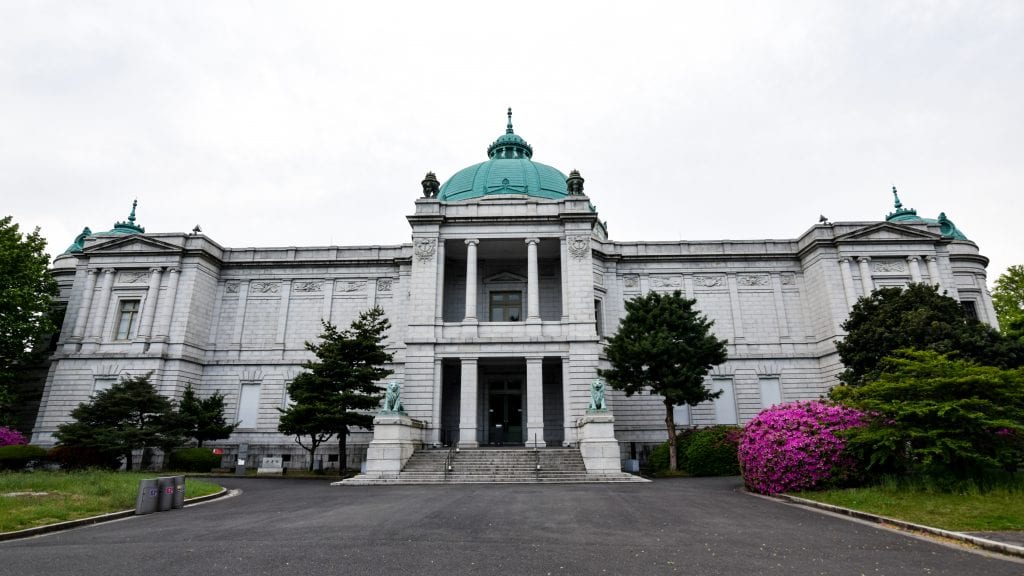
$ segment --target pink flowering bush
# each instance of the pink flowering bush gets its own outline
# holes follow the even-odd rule
[[[738,449],[740,467],[746,486],[753,491],[766,494],[812,489],[827,481],[844,480],[854,472],[855,461],[844,454],[845,440],[838,432],[866,424],[867,419],[864,413],[856,410],[819,401],[809,401],[777,405],[762,411],[744,427]]]
[[[0,427],[0,446],[17,445],[23,445],[28,443],[27,439],[18,431],[7,427]]]

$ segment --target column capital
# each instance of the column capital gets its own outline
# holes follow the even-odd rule
[[[162,272],[163,268],[159,266],[153,266],[155,267],[150,267],[149,270],[152,273],[157,273]]]
[[[850,259],[852,258],[847,256],[843,256],[839,258],[838,257],[838,262],[843,263],[850,263],[852,259]]]
[[[470,245],[475,245],[479,244],[479,239],[475,238],[468,238],[470,239],[465,239],[465,244]]]
[[[104,268],[102,269],[103,273],[108,275],[112,274],[117,270],[113,268]]]
[[[528,355],[524,357],[527,363],[527,364],[531,364],[542,363],[544,356],[542,355]]]
[[[524,242],[529,245],[535,245],[539,243],[540,239],[536,237],[525,238]]]
[[[100,270],[101,269],[93,268],[88,268],[87,270],[87,274],[90,275],[97,275]]]
[[[871,258],[868,256],[861,256],[856,259],[860,263],[867,263],[871,261]]]
[[[474,356],[475,357],[459,357],[460,363],[465,364],[474,364],[478,363],[479,358]]]
[[[170,273],[175,274],[180,272],[179,268],[174,266],[171,266],[166,269]]]
[[[937,262],[937,257],[933,255],[929,255],[925,257],[925,260],[928,262]]]
[[[921,259],[917,256],[913,255],[909,256],[906,257],[907,261],[910,262],[918,261]]]

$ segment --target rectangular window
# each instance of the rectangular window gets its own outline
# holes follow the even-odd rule
[[[257,421],[259,409],[260,384],[241,384],[238,413],[239,428],[246,429],[253,429],[257,427]]]
[[[603,336],[604,334],[603,309],[602,304],[602,299],[595,299],[594,302],[595,314],[596,328],[596,332],[598,336]]]
[[[781,395],[780,380],[777,378],[760,378],[761,404],[762,408],[767,408],[782,403]]]
[[[521,320],[522,302],[522,293],[519,291],[494,291],[490,293],[490,313],[489,317],[491,322],[517,322]]]
[[[140,302],[139,300],[122,300],[119,304],[119,310],[115,336],[116,340],[130,340],[135,338],[138,326]]]
[[[966,300],[961,302],[961,305],[964,311],[965,315],[969,320],[973,320],[977,321],[979,319],[978,316],[976,304],[974,301]]]
[[[731,379],[715,379],[713,382],[713,390],[716,391],[722,390],[722,394],[718,398],[714,400],[714,405],[717,424],[733,425],[737,424],[737,414],[733,383]]]
[[[677,427],[682,426],[690,426],[690,406],[685,404],[683,405],[677,405],[673,406],[673,416],[674,422]]]

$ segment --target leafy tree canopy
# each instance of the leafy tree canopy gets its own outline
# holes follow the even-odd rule
[[[148,375],[124,378],[107,389],[97,393],[87,402],[81,404],[70,413],[73,421],[59,426],[55,435],[61,445],[77,448],[89,448],[105,455],[124,458],[127,470],[132,470],[132,450],[157,446],[169,450],[183,443],[178,420],[173,410],[173,403],[160,394],[150,382]]]
[[[984,364],[1008,367],[1018,366],[1024,363],[1024,347],[1021,343],[1006,339],[990,326],[967,318],[960,304],[954,299],[938,293],[937,287],[920,284],[912,284],[904,288],[881,288],[856,302],[842,327],[848,335],[835,345],[846,369],[839,377],[845,384],[856,386],[878,378],[881,360],[898,349],[911,348],[955,355]]]
[[[982,365],[930,351],[903,350],[882,361],[878,377],[860,387],[836,387],[829,395],[843,404],[875,415],[869,426],[849,431],[848,451],[867,463],[869,469],[882,473],[920,472],[938,477],[964,478],[982,476],[989,470],[1000,467],[1012,470],[1019,466],[1024,455],[1024,368],[1008,369]]]
[[[665,421],[670,445],[670,470],[677,470],[675,441],[676,435],[673,413],[673,406],[687,404],[693,405],[719,397],[720,392],[711,392],[705,384],[705,377],[713,367],[724,362],[727,357],[727,341],[717,338],[711,331],[713,323],[695,309],[696,300],[684,298],[678,290],[671,294],[652,292],[625,302],[626,313],[615,335],[608,340],[605,353],[612,368],[598,372],[612,388],[625,391],[627,396],[646,391],[663,397],[666,411]]]
[[[1016,337],[1020,338],[1023,334],[1019,334],[1024,326],[1024,265],[1012,265],[996,280],[992,294],[992,300],[1000,327],[1004,334],[1016,333]]]
[[[11,421],[17,400],[13,390],[13,383],[19,369],[32,359],[33,349],[42,337],[56,330],[49,316],[51,309],[51,298],[57,295],[57,285],[48,272],[49,258],[45,251],[46,242],[37,229],[27,235],[20,232],[19,227],[9,215],[0,219],[0,423]]]
[[[225,418],[225,405],[224,396],[218,392],[206,398],[199,398],[189,383],[184,392],[178,410],[180,420],[181,430],[184,435],[195,439],[200,448],[204,442],[228,438],[238,424],[228,424]]]
[[[288,384],[291,405],[283,411],[279,426],[281,433],[296,435],[298,444],[311,453],[311,461],[317,445],[337,434],[339,444],[339,460],[342,471],[346,469],[348,427],[372,429],[374,416],[370,411],[378,407],[383,395],[378,383],[394,372],[384,366],[392,361],[392,354],[385,348],[386,332],[391,326],[381,307],[375,307],[360,314],[347,330],[340,331],[330,322],[322,322],[323,332],[318,343],[307,342],[305,347],[316,355],[316,360],[304,363],[305,371]],[[301,442],[304,435],[309,437],[309,443]]]

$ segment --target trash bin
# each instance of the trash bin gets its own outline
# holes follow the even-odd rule
[[[174,476],[174,495],[172,505],[172,509],[180,509],[184,507],[185,495],[185,477],[183,476]]]
[[[173,504],[174,496],[175,492],[174,487],[174,477],[160,477],[158,480],[158,486],[159,492],[157,509],[160,511],[166,511],[170,510]]]
[[[136,515],[142,515],[156,512],[158,508],[159,492],[157,479],[140,479],[135,512]]]

